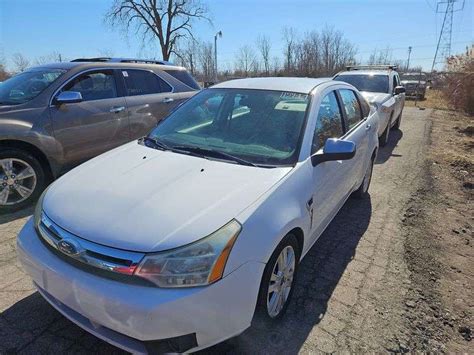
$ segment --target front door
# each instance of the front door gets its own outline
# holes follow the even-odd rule
[[[345,185],[346,177],[343,172],[345,168],[346,161],[328,161],[316,165],[313,169],[313,198],[308,208],[312,217],[311,224],[311,234],[313,239],[318,237],[323,231],[343,202],[345,194]],[[328,138],[339,138],[343,136],[344,132],[343,128],[342,113],[335,91],[331,91],[322,99],[318,113],[315,130],[313,138],[311,156],[323,148],[325,143]]]
[[[65,168],[69,168],[122,144],[130,141],[130,134],[125,99],[118,96],[116,83],[113,70],[97,70],[84,73],[76,77],[66,84],[60,91],[73,91],[81,93],[83,101],[76,103],[54,105],[54,99],[50,109],[50,113],[55,136],[59,146]]]

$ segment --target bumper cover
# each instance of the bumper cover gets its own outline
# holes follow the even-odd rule
[[[77,324],[98,337],[116,346],[135,353],[147,352],[147,346],[154,342],[195,334],[198,345],[191,350],[196,350],[210,346],[240,333],[250,326],[255,308],[262,274],[265,264],[256,262],[246,263],[219,281],[209,286],[183,289],[166,289],[128,284],[108,279],[83,271],[62,260],[52,253],[39,239],[30,219],[23,228],[17,240],[19,258],[26,271],[32,278],[39,291],[58,311]]]

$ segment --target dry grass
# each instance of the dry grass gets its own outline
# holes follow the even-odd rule
[[[425,99],[421,101],[412,99],[406,99],[405,104],[408,107],[412,107],[417,106],[421,108],[431,108],[445,110],[450,110],[450,109],[446,95],[443,91],[435,89],[428,89],[426,93]]]

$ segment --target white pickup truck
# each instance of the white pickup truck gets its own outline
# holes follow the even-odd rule
[[[335,75],[333,79],[346,82],[352,85],[358,89],[367,101],[376,107],[379,114],[379,122],[378,133],[381,147],[387,144],[391,128],[399,128],[405,101],[405,88],[401,86],[400,79],[395,66],[387,65],[381,66],[377,65],[375,66],[349,66],[346,71],[341,72]]]

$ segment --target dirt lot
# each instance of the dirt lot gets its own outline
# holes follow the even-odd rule
[[[210,349],[205,353],[298,353],[346,351],[357,352],[399,352],[418,351],[473,352],[471,340],[473,327],[473,252],[471,199],[472,195],[472,122],[467,118],[445,111],[421,110],[409,106],[404,113],[401,131],[392,131],[389,144],[379,152],[369,197],[363,201],[349,200],[302,263],[293,300],[283,321],[273,326],[256,319],[252,327],[238,337]],[[120,353],[116,349],[88,334],[61,316],[35,292],[15,258],[15,237],[31,210],[14,215],[0,216],[0,261],[3,271],[0,283],[0,353],[49,353],[58,352],[91,353]]]

